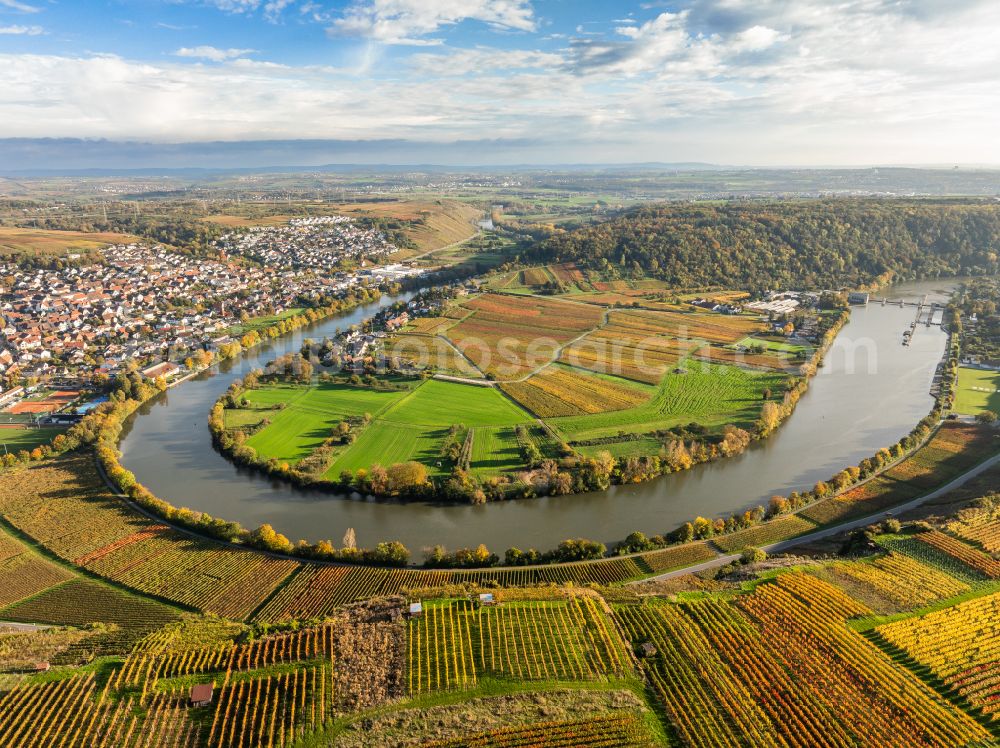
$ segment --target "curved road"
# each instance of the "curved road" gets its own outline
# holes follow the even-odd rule
[[[821,529],[807,534],[761,547],[767,554],[781,552],[802,544],[824,539],[846,531],[857,529],[892,517],[918,507],[951,491],[985,471],[1000,463],[1000,453],[984,461],[975,467],[935,490],[925,495],[883,511],[864,517]],[[645,582],[669,579],[688,574],[720,567],[739,559],[742,554],[727,554],[699,564],[630,582],[628,584],[639,584]]]

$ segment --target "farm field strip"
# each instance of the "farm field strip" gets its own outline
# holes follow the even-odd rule
[[[550,365],[524,382],[503,384],[502,388],[524,405],[530,411],[543,418],[558,416],[577,415],[616,411],[639,406],[649,400],[655,390],[650,387],[643,387],[620,378],[587,373],[562,365]]]
[[[518,469],[524,465],[514,428],[509,426],[501,427],[476,427],[470,464],[471,470],[475,473],[492,473]]]
[[[642,433],[665,429],[695,421],[707,426],[729,423],[748,423],[758,418],[764,390],[780,388],[783,378],[777,375],[751,371],[728,366],[706,364],[682,374],[669,374],[665,376],[656,393],[647,403],[634,408],[613,412],[551,419],[551,425],[567,440],[615,436],[621,431],[628,433]]]

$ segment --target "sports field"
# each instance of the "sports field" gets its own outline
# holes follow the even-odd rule
[[[1000,413],[1000,372],[983,370],[967,367],[960,367],[959,370],[954,409],[958,413],[966,415],[976,415],[986,410],[996,413]]]
[[[36,428],[2,427],[0,431],[0,454],[3,453],[4,448],[12,453],[22,450],[31,450],[40,445],[50,443],[53,438],[64,430],[59,428]]]

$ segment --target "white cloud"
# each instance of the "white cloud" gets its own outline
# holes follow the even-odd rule
[[[16,25],[12,25],[10,26],[0,26],[0,35],[17,35],[36,36],[44,33],[44,29],[40,26],[34,25],[30,26]]]
[[[22,2],[19,0],[0,0],[0,7],[3,7],[24,13],[36,13],[41,11],[41,8]]]
[[[236,48],[222,49],[206,45],[190,48],[184,47],[177,50],[174,55],[179,57],[205,59],[216,62],[221,62],[245,56],[245,55],[256,51],[252,49],[244,49]]]
[[[734,51],[758,52],[769,48],[780,41],[785,40],[789,37],[776,30],[762,25],[755,25],[735,35],[731,46]]]
[[[206,0],[208,4],[226,12],[241,13],[255,11],[261,4],[261,0]]]
[[[468,20],[483,22],[499,29],[522,31],[535,31],[536,21],[530,0],[362,0],[345,9],[342,15],[334,20],[330,30],[334,35],[368,38],[384,43],[418,45],[439,44],[441,40],[424,38],[444,27]]]
[[[522,71],[549,71],[558,69],[563,63],[562,54],[528,50],[500,50],[491,48],[456,49],[439,54],[421,52],[410,56],[410,64],[414,72],[424,75],[447,77],[474,75],[490,75],[501,76]]]
[[[889,0],[844,0],[836,7],[823,0],[693,0],[687,8],[605,28],[601,37],[576,38],[561,49],[550,42],[518,49],[441,47],[380,55],[380,44],[347,45],[377,51],[362,67],[295,66],[240,59],[248,50],[189,48],[183,58],[156,65],[109,56],[0,55],[0,136],[61,136],[195,140],[262,138],[390,138],[443,141],[505,138],[557,142],[561,150],[579,149],[577,160],[699,160],[733,163],[1000,162],[1000,141],[993,132],[1000,117],[1000,90],[994,82],[1000,63],[1000,3],[964,1],[959,10],[940,13]],[[371,38],[429,40],[434,31],[456,21],[436,3],[428,15],[384,28]],[[193,59],[215,60],[213,65],[190,64]]]

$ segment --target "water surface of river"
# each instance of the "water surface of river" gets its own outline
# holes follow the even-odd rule
[[[636,486],[618,486],[607,492],[469,506],[396,503],[338,496],[296,488],[253,472],[238,469],[214,450],[207,426],[207,411],[235,378],[289,350],[296,350],[305,336],[317,338],[360,321],[395,299],[387,296],[378,303],[253,350],[237,363],[228,362],[176,387],[145,406],[129,425],[122,443],[123,462],[152,492],[177,506],[185,506],[254,527],[267,522],[293,539],[331,539],[337,544],[347,528],[354,527],[359,545],[373,545],[380,540],[399,539],[417,555],[421,549],[439,542],[449,548],[485,543],[498,553],[511,546],[548,549],[567,537],[587,537],[607,542],[618,540],[637,528],[649,534],[666,532],[697,515],[715,517],[766,502],[771,495],[804,489],[903,437],[933,406],[929,388],[947,338],[939,327],[919,326],[909,347],[901,345],[902,334],[914,318],[915,307],[880,306],[856,307],[793,415],[771,438],[756,444],[744,454]],[[888,297],[917,299],[928,293],[941,302],[954,280],[900,284],[887,290]]]

